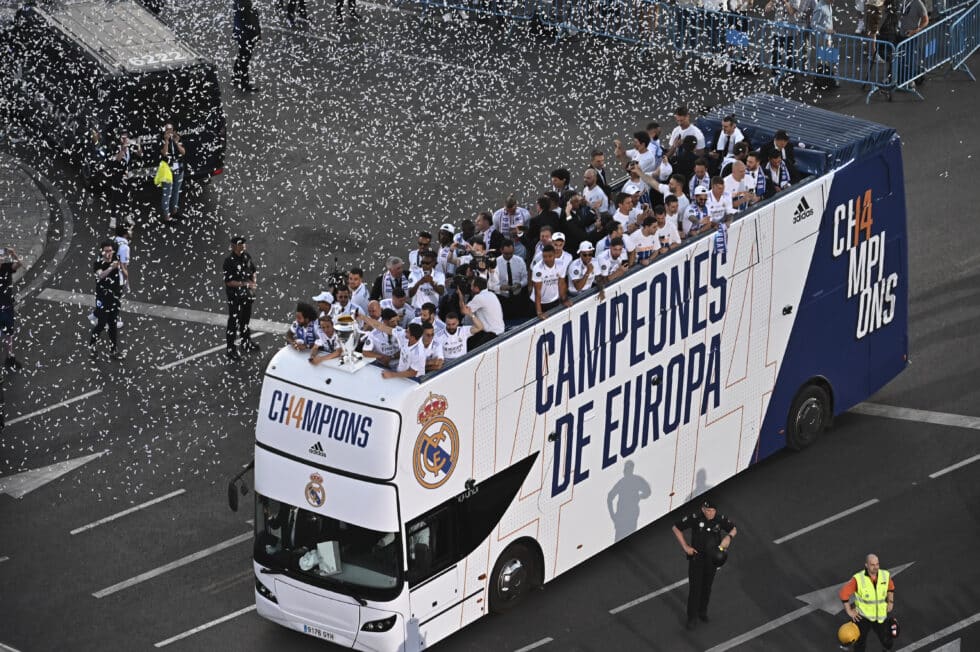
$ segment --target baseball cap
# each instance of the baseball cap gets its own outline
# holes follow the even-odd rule
[[[328,291],[324,291],[319,294],[313,297],[313,302],[323,302],[334,303],[334,298],[332,294]]]
[[[584,241],[579,244],[578,251],[579,253],[586,252],[594,252],[594,247],[590,241]]]
[[[243,244],[247,243],[247,239],[244,236],[238,235],[230,239],[231,244],[237,245],[239,244]]]
[[[382,310],[381,315],[382,320],[385,321],[398,316],[398,313],[394,310],[390,308],[386,308]]]
[[[701,507],[708,509],[717,509],[717,504],[711,497],[705,496],[702,500]]]
[[[698,185],[695,189],[694,191],[694,195],[708,195],[709,193],[708,189],[702,185]]]
[[[561,241],[565,241],[565,234],[561,232],[555,232],[552,236],[552,241],[559,240]]]
[[[455,227],[451,224],[447,223],[443,223],[440,228],[440,231],[445,231],[449,233],[450,234],[454,234],[455,232]]]

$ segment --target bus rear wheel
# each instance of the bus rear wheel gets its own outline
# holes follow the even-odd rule
[[[537,580],[537,574],[534,557],[525,545],[516,543],[507,548],[497,561],[493,569],[490,582],[489,593],[490,610],[494,613],[504,613],[518,605],[522,598],[532,587]]]
[[[801,450],[812,444],[817,438],[821,432],[830,426],[831,418],[831,409],[830,396],[825,388],[816,384],[808,384],[798,393],[790,409],[787,427],[787,447],[796,450]]]

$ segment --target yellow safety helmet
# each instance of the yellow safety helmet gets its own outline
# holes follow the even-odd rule
[[[860,629],[853,621],[842,624],[838,631],[838,638],[840,643],[844,645],[849,645],[857,641],[860,637]]]

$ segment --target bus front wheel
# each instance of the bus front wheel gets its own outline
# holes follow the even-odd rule
[[[830,425],[832,415],[830,397],[827,390],[819,384],[808,384],[797,395],[790,410],[787,426],[787,447],[796,450],[800,450],[812,444],[823,430],[827,429]]]
[[[536,580],[535,559],[526,546],[519,542],[508,547],[499,558],[494,566],[489,589],[490,610],[495,613],[503,613],[515,607],[520,601],[524,594],[528,592]]]

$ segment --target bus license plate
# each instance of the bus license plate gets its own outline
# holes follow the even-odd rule
[[[317,627],[304,624],[304,633],[312,635],[325,640],[331,641],[335,641],[335,636],[330,632]]]

